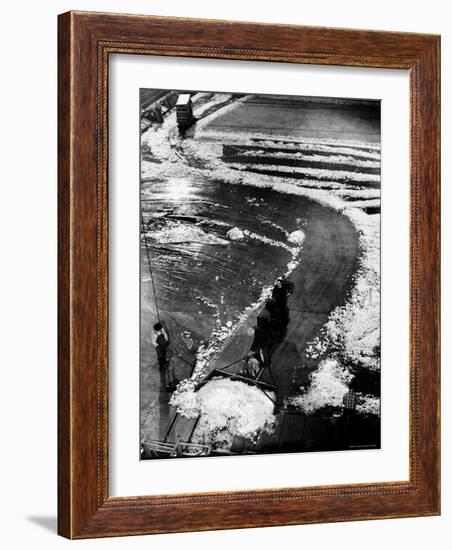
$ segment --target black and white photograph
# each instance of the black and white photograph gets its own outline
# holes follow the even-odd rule
[[[1,362],[6,377],[0,402],[2,423],[2,539],[5,550],[64,550],[79,541],[84,550],[150,550],[272,550],[310,547],[314,550],[380,550],[399,541],[410,550],[449,549],[452,532],[452,455],[451,421],[452,361],[452,185],[441,185],[452,175],[450,86],[452,82],[452,24],[447,2],[380,2],[242,2],[93,0],[30,2],[20,0],[3,4],[3,85],[0,89],[2,149],[2,329]]]
[[[214,91],[140,89],[140,222],[140,455],[142,460],[173,458],[380,449],[380,205],[381,163],[380,100],[376,98],[349,98],[225,93]]]

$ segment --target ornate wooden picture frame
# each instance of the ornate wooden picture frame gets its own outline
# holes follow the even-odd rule
[[[440,514],[440,344],[439,340],[440,290],[440,37],[431,35],[277,25],[81,12],[70,12],[59,16],[58,193],[59,223],[58,266],[59,315],[58,320],[58,389],[59,409],[58,532],[67,538],[80,538],[251,527],[433,515]],[[108,95],[109,55],[118,54],[173,56],[361,67],[407,69],[410,77],[410,417],[409,481],[245,491],[130,497],[109,497],[108,394],[109,361],[108,356]]]

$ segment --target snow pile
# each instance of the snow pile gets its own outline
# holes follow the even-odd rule
[[[249,164],[233,163],[229,163],[229,166],[239,171],[255,170],[258,173],[267,173],[270,171],[274,171],[278,173],[283,173],[288,176],[300,176],[313,177],[320,180],[332,180],[340,182],[350,182],[354,184],[358,184],[362,182],[366,183],[371,182],[376,183],[380,182],[380,174],[371,174],[363,172],[353,172],[342,170],[338,170],[304,167],[298,167],[283,165],[275,165],[267,164],[263,165],[258,162],[250,162]]]
[[[177,412],[183,416],[191,418],[201,415],[195,434],[194,441],[205,443],[214,443],[222,432],[221,438],[226,436],[228,440],[236,436],[248,438],[254,438],[262,430],[270,432],[275,421],[274,410],[274,405],[259,388],[241,382],[228,379],[215,379],[208,382],[195,393],[193,384],[187,383],[184,391],[172,397],[170,404],[176,407]]]
[[[371,158],[380,159],[380,144],[375,142],[366,142],[359,140],[354,140],[327,138],[301,137],[289,137],[286,135],[277,135],[271,131],[267,132],[248,132],[241,130],[235,132],[231,130],[226,133],[223,129],[217,130],[213,128],[209,128],[202,132],[202,137],[215,141],[224,141],[228,140],[235,145],[246,145],[250,144],[269,147],[279,146],[283,145],[289,149],[312,151],[316,152],[319,151],[346,154],[353,154],[353,156],[360,156]],[[244,97],[238,101],[246,101],[248,97]],[[228,107],[233,108],[238,102]]]
[[[341,407],[343,403],[343,399],[348,390],[348,385],[354,376],[351,374],[334,359],[328,359],[321,362],[317,370],[311,374],[311,384],[307,392],[289,399],[288,403],[306,413],[311,414],[320,409],[326,406]]]
[[[305,235],[303,231],[301,230],[297,230],[293,232],[288,236],[288,241],[295,244],[300,245],[302,245],[305,239]]]
[[[244,232],[238,228],[236,227],[234,227],[227,232],[227,236],[232,240],[234,241],[237,240],[243,240],[245,237]]]
[[[258,240],[262,242],[271,246],[281,247],[291,254],[293,258],[296,258],[301,251],[301,246],[293,247],[288,246],[286,243],[269,238],[251,231],[247,230],[243,230],[243,234],[248,238]]]
[[[355,208],[375,208],[379,209],[381,203],[380,198],[374,198],[376,199],[356,200],[351,203],[354,209]]]
[[[227,342],[235,331],[236,327],[230,322],[223,326],[217,318],[215,327],[210,336],[210,341],[200,345],[197,351],[195,367],[192,374],[192,380],[199,381],[212,370],[214,361]]]
[[[328,353],[347,363],[352,363],[357,367],[361,367],[376,371],[380,368],[380,279],[379,256],[379,215],[370,216],[357,209],[350,209],[344,212],[352,221],[359,231],[361,254],[353,288],[350,297],[344,306],[336,308],[330,315],[322,335],[308,346],[308,355],[314,358]]]
[[[267,158],[282,159],[295,159],[302,160],[307,163],[319,163],[324,164],[333,163],[336,165],[353,165],[354,167],[369,168],[380,168],[380,160],[357,159],[353,156],[337,154],[334,150],[331,155],[320,155],[310,152],[307,154],[301,150],[292,148],[285,147],[283,152],[279,150],[275,152],[271,150],[259,149],[244,150],[240,152],[241,156],[252,158],[266,155],[264,156]]]
[[[338,189],[335,193],[345,200],[354,199],[352,200],[361,199],[380,199],[381,193],[379,188],[371,189],[365,189],[359,188],[361,189]]]
[[[186,379],[178,384],[177,390],[172,396],[169,403],[181,414],[187,418],[196,418],[199,414],[199,405],[195,391],[195,381],[192,379]]]

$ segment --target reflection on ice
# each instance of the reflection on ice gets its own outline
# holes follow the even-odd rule
[[[192,193],[194,188],[190,183],[188,179],[176,178],[170,178],[168,182],[168,200],[176,202],[188,198]]]

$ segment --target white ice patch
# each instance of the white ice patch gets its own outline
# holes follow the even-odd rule
[[[242,240],[246,237],[243,231],[236,227],[234,227],[227,232],[227,236],[232,240],[234,241],[238,240]]]
[[[177,244],[192,243],[216,245],[227,245],[229,241],[208,233],[207,233],[197,226],[187,226],[186,224],[174,223],[164,228],[147,233],[147,237],[159,244]]]
[[[377,188],[373,189],[372,188],[364,189],[339,189],[335,191],[336,194],[345,200],[350,199],[380,199],[381,193],[380,189]]]
[[[371,174],[359,172],[352,172],[344,170],[333,170],[316,168],[302,167],[297,167],[282,165],[273,165],[267,164],[263,165],[258,162],[251,162],[247,164],[231,163],[228,165],[238,171],[254,170],[258,172],[267,173],[272,170],[278,173],[282,173],[291,176],[298,177],[305,176],[322,180],[343,181],[357,183],[367,182],[380,183],[380,174]]]
[[[295,231],[290,235],[288,237],[288,241],[298,246],[294,247],[291,247],[284,243],[247,230],[242,230],[238,227],[234,227],[227,232],[227,236],[234,241],[241,241],[247,238],[257,240],[269,245],[282,248],[286,250],[295,258],[300,253],[300,247],[304,241],[305,235],[301,230]]]
[[[220,131],[208,128],[196,137],[222,141],[223,143],[240,144],[257,144],[260,146],[274,146],[306,150],[321,150],[335,153],[356,154],[360,152],[367,157],[373,154],[372,158],[379,158],[380,152],[380,144],[373,142],[366,142],[354,140],[325,138],[292,138],[285,135],[277,135],[268,133],[258,132],[235,131],[234,129],[223,129]],[[240,101],[245,101],[245,97]]]
[[[308,391],[305,393],[289,399],[289,403],[307,414],[311,414],[320,409],[326,406],[340,407],[343,403],[343,399],[348,390],[348,385],[353,377],[350,373],[335,360],[329,359],[321,362],[317,370],[311,374],[311,384]]]
[[[302,245],[305,239],[305,235],[303,231],[301,230],[297,230],[293,232],[288,236],[288,241],[295,244],[300,245]]]
[[[261,241],[262,242],[271,246],[279,247],[284,249],[291,254],[294,259],[300,251],[299,246],[295,247],[291,247],[284,243],[247,230],[243,230],[244,235],[249,238]]]
[[[325,164],[329,163],[333,163],[337,165],[352,165],[363,168],[380,168],[380,159],[357,159],[350,155],[337,154],[323,155],[317,155],[310,152],[307,155],[304,151],[288,148],[287,150],[274,152],[261,149],[244,150],[239,153],[242,155],[251,158],[264,155],[268,158],[281,159],[295,159],[302,160],[308,163],[312,163],[316,162]]]

